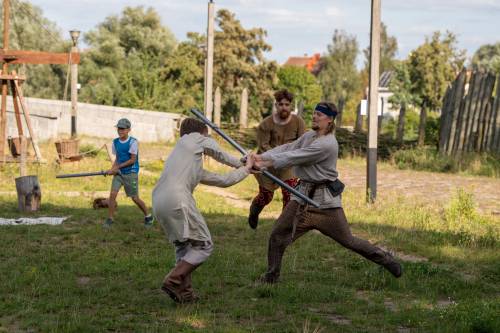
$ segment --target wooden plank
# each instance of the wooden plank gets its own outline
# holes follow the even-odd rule
[[[26,106],[21,88],[17,81],[12,81],[15,85],[16,92],[21,105],[30,136],[37,160],[40,161],[42,160],[42,156],[38,146],[37,139],[31,124],[30,114],[27,107]]]
[[[491,122],[492,110],[494,100],[493,96],[492,98],[491,96],[490,101],[486,106],[484,117],[484,131],[482,137],[481,135],[480,152],[487,151],[487,145],[489,137],[489,134]]]
[[[14,81],[11,81],[11,86],[13,102],[14,109],[16,122],[18,131],[18,134],[20,138],[23,136],[23,129],[21,117],[18,103],[17,102],[17,98],[18,98],[16,90]]]
[[[58,53],[35,51],[13,50],[0,50],[0,62],[11,64],[69,64],[71,59],[71,64],[80,64],[80,53]]]
[[[486,151],[495,151],[495,137],[497,129],[497,123],[496,124],[497,115],[500,111],[500,74],[497,77],[497,87],[493,103],[492,102],[492,107],[490,120],[488,137]]]
[[[500,83],[497,87],[497,91],[495,101],[494,115],[492,118],[493,123],[492,126],[493,131],[491,136],[492,138],[490,145],[490,151],[495,152],[500,152]],[[498,78],[500,81],[500,74]]]
[[[486,76],[482,73],[477,73],[478,79],[475,84],[471,102],[470,107],[470,111],[468,121],[468,125],[466,129],[467,130],[465,138],[464,147],[464,151],[470,151],[474,145],[475,141],[475,137],[477,129],[477,120],[479,112],[479,100],[483,93],[485,82]]]
[[[17,80],[24,81],[26,80],[26,76],[22,75],[16,75],[12,74],[10,75],[6,75],[0,74],[0,80]]]
[[[476,83],[479,79],[479,73],[473,72],[469,81],[468,90],[467,95],[465,99],[463,114],[461,122],[461,129],[456,151],[459,153],[464,152],[466,144],[467,141],[468,129],[470,121],[471,107],[472,98],[476,85]]]
[[[439,127],[439,135],[438,150],[440,153],[444,153],[448,142],[449,134],[449,120],[451,116],[451,111],[449,106],[454,94],[455,88],[455,81],[448,87],[444,96],[443,105],[441,109],[441,113]]]
[[[490,102],[492,93],[494,88],[495,80],[495,76],[491,74],[488,74],[485,81],[485,85],[479,111],[477,129],[477,139],[473,148],[475,151],[479,152],[482,150],[483,138],[485,130],[485,125],[487,113],[487,107]]]
[[[465,67],[460,73],[455,82],[456,83],[455,88],[453,99],[450,106],[451,112],[451,117],[450,121],[449,128],[448,140],[445,148],[448,155],[450,155],[452,151],[454,145],[457,128],[458,119],[459,119],[462,102],[465,89],[465,85],[467,74]]]

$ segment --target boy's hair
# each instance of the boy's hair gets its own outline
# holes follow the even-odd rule
[[[186,118],[181,122],[180,129],[180,136],[181,136],[195,132],[202,134],[206,134],[208,131],[208,127],[201,121],[197,119],[191,118]]]
[[[289,100],[287,101],[292,102],[294,97],[294,95],[286,89],[284,89],[277,91],[274,95],[276,103],[277,102],[279,102],[284,99]]]

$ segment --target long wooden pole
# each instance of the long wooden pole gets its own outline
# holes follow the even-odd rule
[[[77,133],[77,112],[78,92],[77,88],[78,76],[78,64],[71,62],[70,66],[71,80],[71,137],[76,139]],[[79,52],[76,44],[71,48],[71,54]]]
[[[7,121],[6,108],[7,104],[8,84],[8,80],[2,80],[2,95],[1,99],[0,122],[0,160],[4,162],[5,156],[6,129]],[[3,3],[3,51],[7,51],[9,47],[9,29],[10,7],[10,0],[4,0]],[[8,74],[8,63],[4,61],[2,68],[2,73],[6,75]]]
[[[381,0],[372,0],[371,12],[370,55],[369,92],[368,133],[367,166],[367,201],[371,203],[375,201],[377,190],[377,148],[378,126],[378,96],[379,74],[380,48],[380,31],[381,9]]]
[[[213,106],[213,78],[214,44],[214,9],[215,5],[212,0],[208,4],[208,13],[207,32],[206,65],[206,74],[205,97],[205,114],[208,119],[212,122]]]

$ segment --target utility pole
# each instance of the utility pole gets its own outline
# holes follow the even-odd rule
[[[6,106],[7,106],[8,80],[2,80],[2,95],[1,100],[0,123],[0,159],[4,160],[5,156],[6,128],[7,122]],[[3,51],[7,52],[9,45],[9,29],[10,7],[10,0],[4,0],[3,3]],[[2,67],[2,74],[8,74],[8,64],[5,60]]]
[[[71,55],[70,57],[71,86],[71,137],[76,139],[77,133],[77,113],[78,91],[78,63],[71,61]],[[77,44],[80,33],[80,31],[76,30],[71,30],[70,35],[72,39],[73,45],[71,48],[71,54],[79,52]]]
[[[204,100],[205,114],[208,119],[212,122],[213,104],[213,68],[214,46],[214,9],[215,5],[212,0],[208,4],[207,38],[206,57],[205,76],[205,93]]]
[[[380,48],[380,31],[381,9],[381,0],[371,0],[371,21],[370,44],[370,61],[369,65],[370,71],[369,75],[368,120],[368,138],[367,161],[367,202],[372,203],[375,201],[377,192],[377,159],[378,115],[378,96],[379,74]]]

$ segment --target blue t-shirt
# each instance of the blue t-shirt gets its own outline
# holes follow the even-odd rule
[[[139,169],[139,162],[138,143],[137,139],[133,138],[134,137],[129,137],[125,142],[121,142],[120,138],[113,139],[113,152],[115,153],[118,163],[120,164],[130,160],[131,154],[136,153],[136,159],[135,163],[126,167],[120,169],[121,173],[123,174],[138,173]]]

